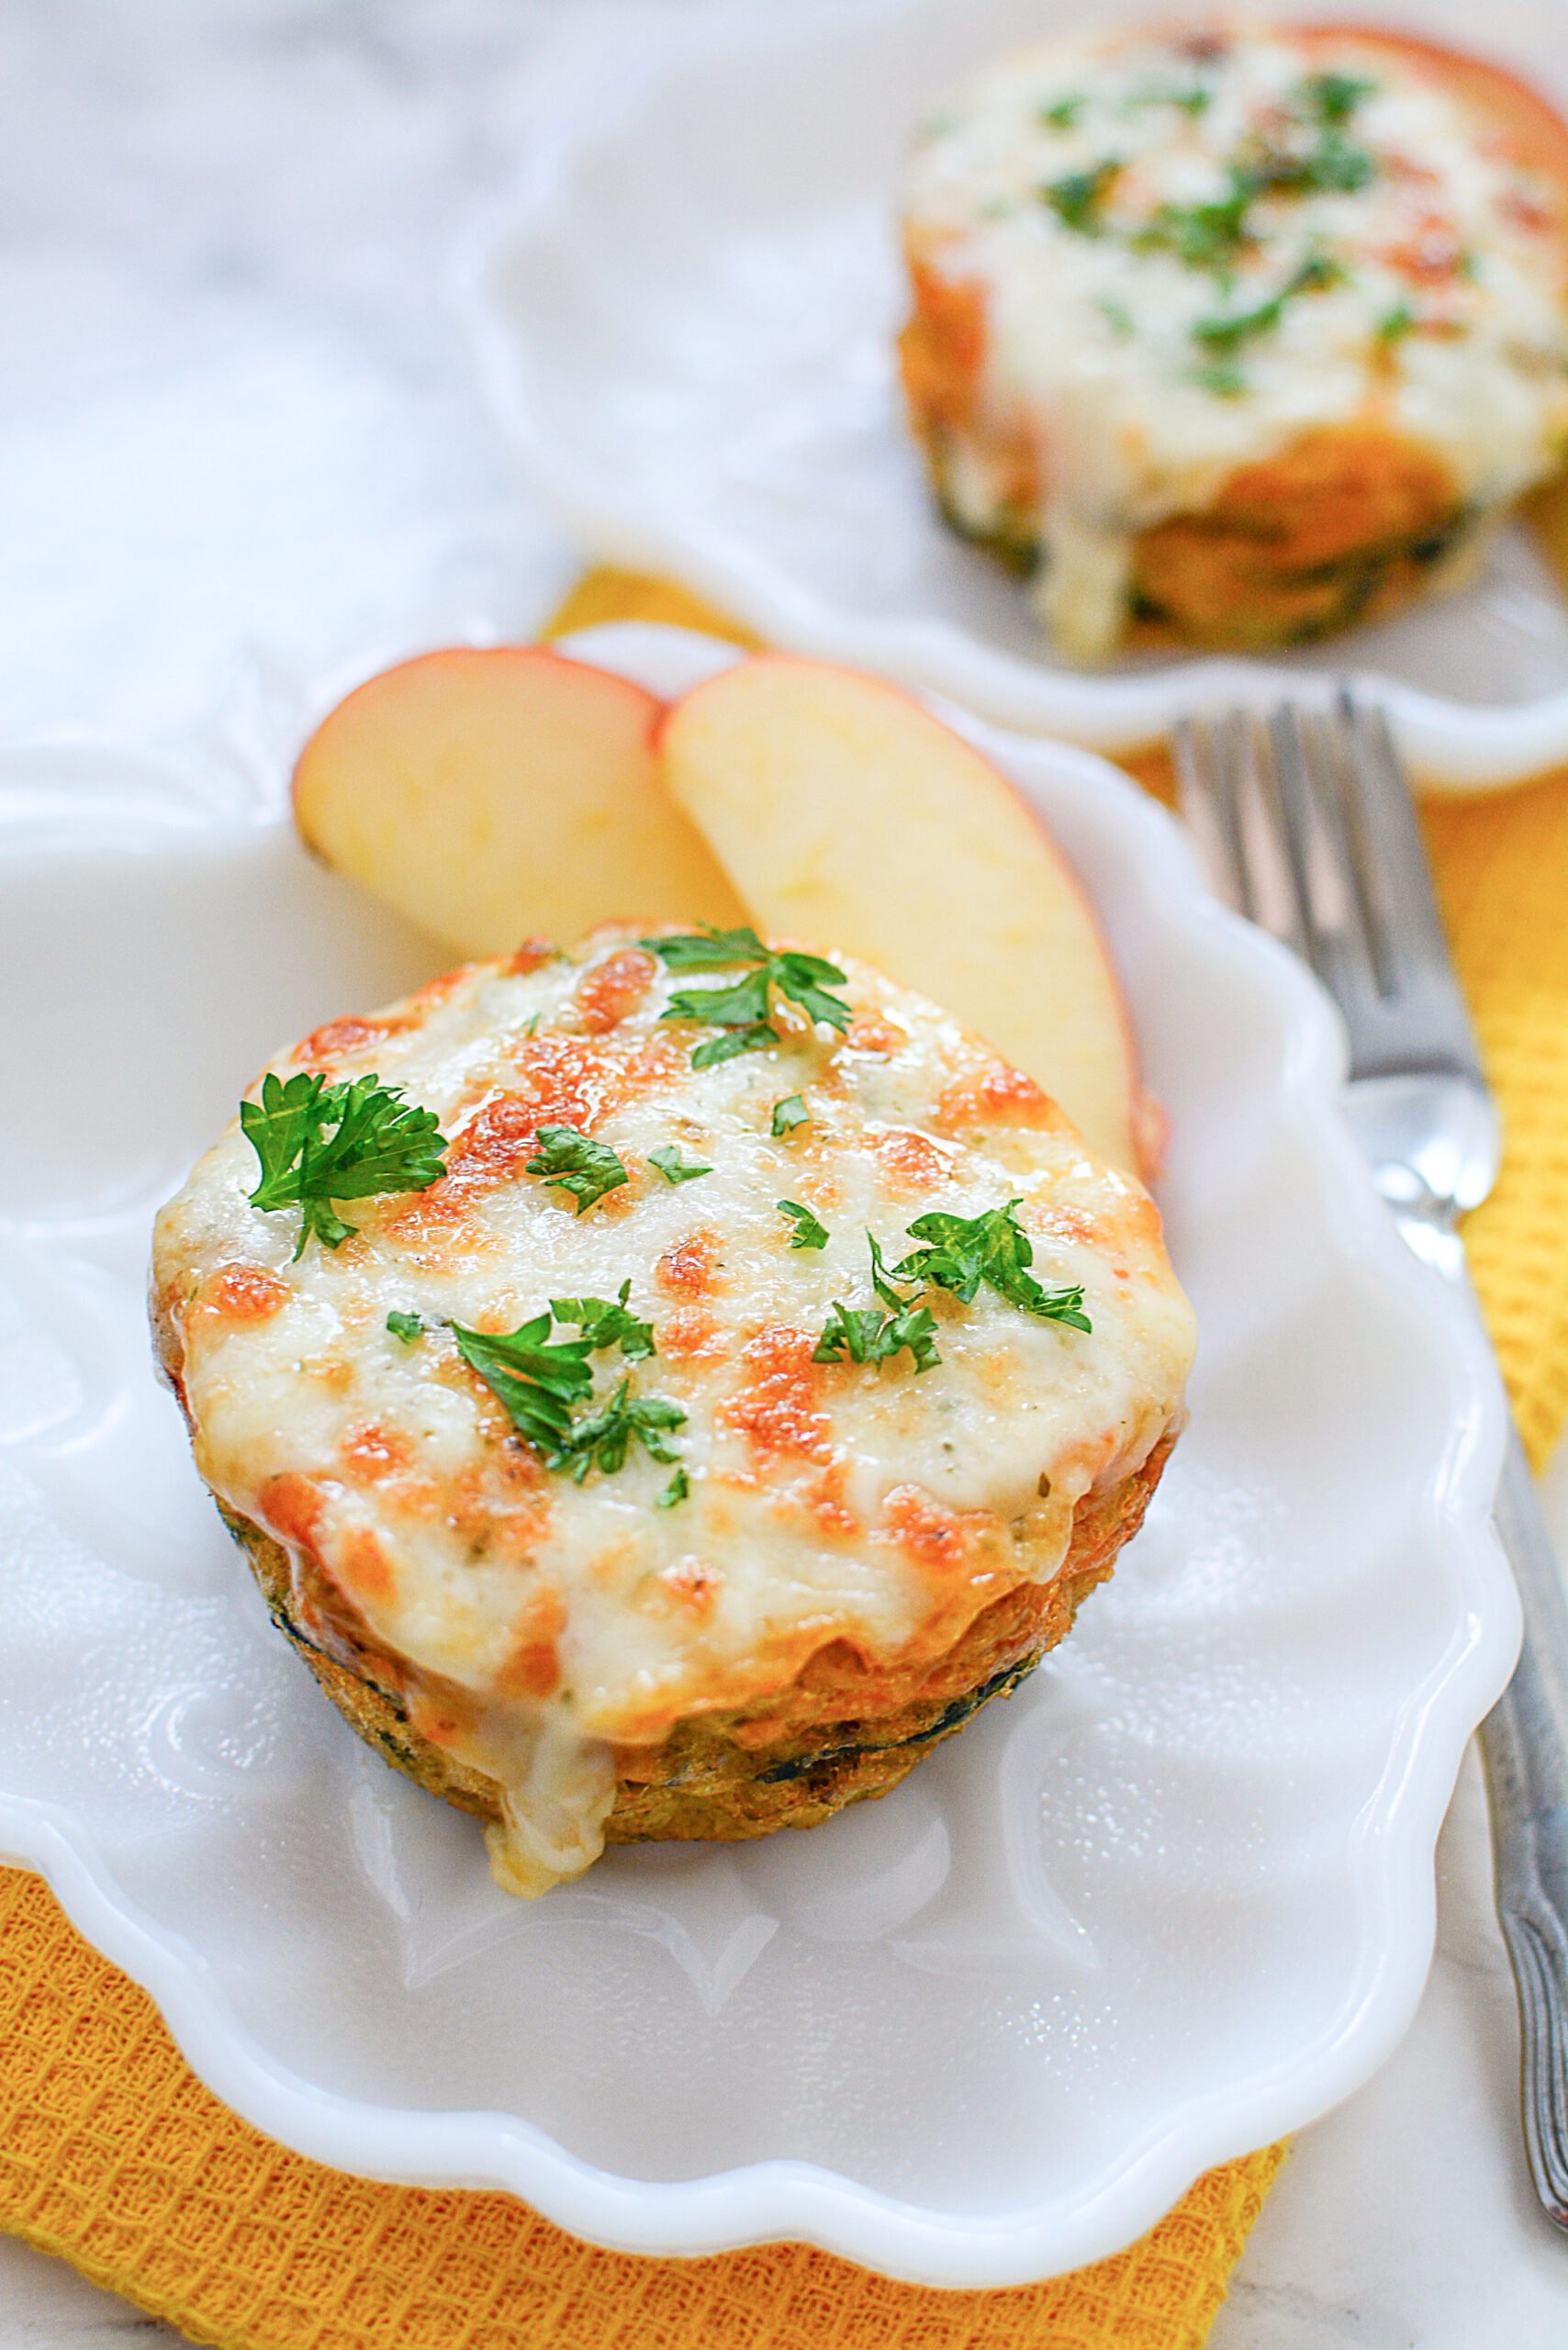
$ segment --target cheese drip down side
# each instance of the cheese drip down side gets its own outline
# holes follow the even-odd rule
[[[909,170],[903,225],[912,262],[980,304],[970,420],[946,431],[944,494],[962,527],[1016,543],[1022,526],[1042,559],[1036,593],[1043,617],[1064,650],[1085,659],[1103,655],[1126,625],[1134,541],[1172,516],[1202,513],[1239,469],[1271,459],[1312,431],[1370,420],[1433,454],[1452,482],[1456,508],[1472,517],[1504,507],[1559,463],[1568,432],[1563,236],[1555,196],[1432,73],[1350,33],[1329,41],[1244,26],[1219,35],[1151,32],[1051,44],[980,73],[926,125]]]
[[[285,1547],[319,1642],[351,1659],[356,1639],[393,1662],[413,1727],[499,1787],[504,1818],[489,1840],[499,1881],[532,1893],[591,1863],[613,1797],[617,1751],[654,1746],[681,1719],[745,1707],[788,1687],[812,1654],[838,1639],[879,1662],[935,1659],[992,1597],[1060,1568],[1079,1497],[1137,1469],[1176,1416],[1193,1342],[1190,1314],[1165,1258],[1156,1210],[1137,1183],[1096,1161],[1052,1102],[930,1002],[846,961],[852,1024],[844,1036],[784,1007],[778,1045],[698,1070],[691,1054],[714,1031],[662,1016],[680,985],[628,932],[599,934],[574,956],[533,955],[466,968],[371,1019],[334,1023],[275,1065],[347,1078],[373,1071],[437,1115],[450,1146],[445,1178],[421,1193],[354,1202],[355,1237],[293,1257],[297,1218],[254,1209],[255,1156],[233,1125],[158,1219],[152,1294],[165,1362],[187,1411],[199,1470],[222,1503]],[[622,1286],[657,1348],[649,1360],[593,1356],[596,1405],[620,1383],[678,1404],[680,1481],[634,1442],[614,1473],[551,1471],[459,1351],[453,1326],[506,1334],[560,1300],[616,1297]],[[1036,1318],[984,1287],[971,1304],[931,1291],[941,1364],[917,1376],[907,1353],[886,1364],[812,1361],[834,1303],[874,1306],[867,1233],[896,1261],[915,1217],[936,1208],[969,1217],[1015,1199],[1043,1286],[1081,1284],[1091,1334]],[[526,1168],[547,1125],[568,1125],[617,1152],[629,1180],[586,1208]],[[829,1235],[823,1248],[799,1248],[781,1199],[806,1205]],[[652,1158],[673,1145],[703,1176],[672,1182]],[[773,1134],[775,1104],[798,1094],[806,1118]]]

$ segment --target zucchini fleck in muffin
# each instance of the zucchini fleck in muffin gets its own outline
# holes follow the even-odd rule
[[[1560,465],[1568,442],[1568,130],[1541,100],[1499,69],[1393,33],[1244,23],[1124,31],[1041,47],[977,76],[924,131],[910,171],[902,225],[914,306],[900,343],[906,401],[946,517],[1034,577],[1040,618],[1070,656],[1103,658],[1128,636],[1255,650],[1302,643],[1393,610],[1463,575],[1485,525]]]
[[[1042,1091],[930,1002],[864,967],[766,946],[748,931],[653,935],[613,929],[566,955],[543,946],[457,970],[373,1017],[331,1022],[275,1064],[156,1224],[151,1302],[160,1357],[189,1421],[197,1465],[249,1556],[276,1620],[356,1729],[419,1782],[483,1817],[498,1882],[530,1895],[588,1867],[608,1840],[754,1837],[886,1791],[939,1739],[1029,1670],[1137,1527],[1180,1422],[1193,1330],[1147,1193],[1092,1156]]]

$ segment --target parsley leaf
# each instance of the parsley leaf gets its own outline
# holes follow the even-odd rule
[[[826,1229],[809,1208],[799,1203],[781,1199],[775,1203],[778,1211],[795,1225],[789,1245],[795,1249],[820,1249],[825,1247],[830,1237]]]
[[[412,1344],[422,1333],[424,1326],[421,1317],[413,1311],[395,1310],[386,1315],[385,1326],[389,1332],[406,1344]]]
[[[786,950],[770,957],[770,973],[778,990],[802,1008],[813,1021],[821,1022],[842,1033],[850,1026],[850,1006],[821,982],[834,986],[846,984],[846,975],[830,961],[801,951]]]
[[[623,1378],[608,1402],[599,1411],[575,1423],[546,1460],[548,1468],[568,1468],[575,1483],[581,1484],[594,1466],[610,1475],[622,1469],[634,1438],[655,1462],[678,1464],[679,1457],[666,1433],[686,1424],[686,1410],[669,1399],[654,1396],[631,1397],[629,1379]]]
[[[935,1325],[931,1314],[895,1288],[876,1237],[868,1232],[872,1284],[883,1309],[848,1307],[835,1301],[812,1359],[821,1363],[840,1360],[879,1363],[906,1349],[912,1353],[915,1376],[941,1363],[935,1343]]]
[[[1040,188],[1040,196],[1069,229],[1086,235],[1101,234],[1100,208],[1122,166],[1118,160],[1108,158],[1084,171],[1070,173]]]
[[[754,928],[748,926],[722,929],[706,926],[699,933],[647,937],[640,942],[644,948],[657,955],[670,970],[715,969],[747,961],[766,961],[768,950]]]
[[[1087,101],[1082,94],[1074,94],[1064,96],[1040,108],[1039,118],[1043,125],[1057,130],[1065,130],[1074,127]]]
[[[619,1345],[627,1362],[651,1358],[656,1351],[651,1325],[633,1315],[628,1307],[630,1279],[622,1283],[615,1302],[594,1297],[552,1299],[551,1310],[557,1322],[579,1326],[588,1346],[596,1352]]]
[[[728,986],[675,990],[663,1018],[700,1022],[725,1029],[730,1034],[707,1041],[692,1053],[693,1069],[708,1068],[779,1040],[770,1014],[770,990],[799,1005],[813,1022],[822,1021],[842,1033],[850,1025],[850,1006],[829,988],[846,984],[846,973],[825,959],[795,950],[771,950],[751,927],[646,937],[641,944],[659,956],[671,971],[717,969],[741,963],[754,967]]]
[[[1047,1292],[1027,1270],[1033,1260],[1032,1244],[1014,1212],[1022,1202],[1016,1197],[1003,1206],[968,1219],[945,1212],[929,1212],[908,1225],[909,1237],[925,1244],[893,1267],[894,1278],[919,1281],[946,1289],[970,1304],[983,1282],[1007,1300],[1043,1319],[1054,1320],[1087,1333],[1092,1326],[1083,1313],[1083,1290],[1080,1283]]]
[[[768,990],[769,971],[766,960],[743,979],[727,986],[674,990],[665,1018],[695,1020],[717,1025],[738,1027],[767,1021],[769,1008]]]
[[[1308,77],[1302,86],[1302,97],[1306,110],[1313,118],[1326,125],[1339,125],[1346,121],[1365,97],[1374,94],[1380,85],[1364,78],[1329,71]]]
[[[801,1094],[792,1093],[776,1102],[773,1109],[770,1132],[774,1138],[786,1138],[800,1126],[811,1122]]]
[[[656,1498],[655,1507],[661,1509],[669,1509],[685,1501],[689,1495],[689,1479],[685,1467],[679,1467],[675,1472],[667,1484]]]
[[[1229,194],[1222,198],[1187,205],[1164,202],[1131,240],[1136,249],[1169,251],[1188,267],[1223,274],[1230,268],[1249,239],[1247,213],[1254,190],[1249,176],[1232,168]]]
[[[1252,193],[1355,193],[1375,177],[1377,163],[1369,152],[1348,143],[1338,129],[1330,125],[1322,128],[1316,146],[1304,152],[1276,148],[1265,149],[1245,167],[1242,176]]]
[[[1344,274],[1339,264],[1325,254],[1309,255],[1275,295],[1249,311],[1197,320],[1192,328],[1193,338],[1211,350],[1232,351],[1242,341],[1271,330],[1279,323],[1287,303],[1304,292],[1326,289],[1339,282]]]
[[[1205,113],[1212,102],[1214,93],[1208,84],[1194,83],[1182,87],[1155,87],[1131,94],[1125,102],[1124,112],[1131,113],[1150,106],[1169,104],[1194,119]]]
[[[444,1174],[446,1144],[434,1113],[405,1102],[401,1088],[383,1086],[375,1073],[330,1086],[323,1073],[300,1073],[285,1082],[271,1071],[263,1079],[261,1101],[241,1102],[241,1129],[256,1152],[262,1178],[249,1200],[265,1213],[297,1204],[302,1213],[295,1257],[297,1260],[311,1236],[333,1249],[356,1230],[334,1212],[332,1201],[428,1189]]]
[[[872,1285],[879,1298],[891,1309],[900,1310],[910,1304],[913,1300],[893,1286],[893,1276],[898,1270],[888,1268],[875,1236],[868,1232],[867,1237],[870,1252]]]
[[[566,1125],[543,1125],[536,1133],[537,1153],[526,1162],[526,1169],[575,1196],[577,1214],[610,1192],[627,1183],[629,1177],[623,1163],[613,1150]]]
[[[926,1308],[905,1308],[896,1314],[883,1312],[877,1307],[856,1309],[835,1301],[812,1357],[814,1362],[830,1363],[845,1360],[858,1363],[881,1363],[907,1348],[912,1354],[915,1376],[940,1364],[933,1317]]]
[[[749,1052],[764,1049],[778,1041],[778,1033],[769,1021],[763,1021],[728,1031],[706,1041],[692,1051],[691,1066],[695,1070],[715,1066]]]
[[[1414,331],[1417,322],[1415,313],[1408,304],[1402,301],[1383,315],[1374,330],[1377,339],[1385,343],[1396,342]]]
[[[486,1334],[451,1324],[460,1355],[500,1399],[519,1433],[549,1460],[571,1432],[571,1406],[588,1398],[593,1380],[587,1360],[594,1342],[587,1336],[560,1342],[550,1342],[551,1315],[543,1312],[508,1335]]]
[[[713,1172],[712,1166],[686,1160],[678,1146],[674,1144],[661,1147],[648,1153],[649,1161],[671,1185],[678,1185]]]
[[[579,1485],[594,1467],[610,1474],[623,1467],[634,1438],[655,1461],[679,1463],[667,1434],[688,1418],[683,1408],[666,1398],[632,1395],[627,1376],[598,1409],[574,1419],[574,1406],[588,1402],[593,1391],[588,1354],[618,1343],[629,1361],[653,1354],[652,1329],[627,1311],[628,1281],[614,1302],[590,1298],[561,1300],[509,1335],[484,1334],[451,1324],[461,1356],[500,1400],[518,1431],[553,1470],[566,1469]],[[551,1341],[552,1313],[561,1321],[581,1325],[580,1337]]]

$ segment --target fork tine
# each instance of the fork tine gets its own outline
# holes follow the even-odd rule
[[[1306,713],[1287,703],[1276,712],[1272,722],[1279,751],[1282,796],[1303,894],[1314,967],[1338,999],[1358,1005],[1383,992],[1376,959],[1376,932],[1362,886],[1364,865],[1346,797],[1338,726],[1322,713]]]
[[[1226,753],[1222,731],[1237,714],[1231,712],[1224,722],[1180,718],[1171,733],[1181,811],[1193,835],[1201,859],[1220,894],[1245,913],[1251,912],[1242,845],[1234,764]]]
[[[1350,754],[1342,720],[1338,712],[1317,714],[1311,726],[1318,810],[1344,901],[1341,947],[1354,952],[1360,982],[1384,997],[1391,992],[1385,957],[1383,927],[1369,895],[1369,878],[1374,865],[1361,803],[1355,788]]]
[[[1217,889],[1242,913],[1300,953],[1307,950],[1300,891],[1291,865],[1266,731],[1248,711],[1234,708],[1215,722],[1182,721],[1172,732],[1182,808]]]
[[[1310,712],[1284,703],[1264,723],[1238,710],[1217,722],[1192,722],[1175,731],[1182,804],[1222,892],[1261,927],[1302,955],[1334,996],[1349,1029],[1353,1076],[1448,1073],[1484,1087],[1470,1017],[1451,968],[1406,778],[1383,713],[1359,706],[1346,691],[1329,711]]]
[[[1428,856],[1410,788],[1384,712],[1378,706],[1359,704],[1346,688],[1338,697],[1347,803],[1360,836],[1358,864],[1371,914],[1375,955],[1386,993],[1392,993],[1400,971],[1447,969],[1448,949],[1431,884]]]
[[[1277,743],[1272,727],[1245,713],[1237,712],[1236,742],[1241,765],[1239,782],[1241,834],[1249,880],[1250,918],[1310,962],[1312,941],[1306,910],[1305,868],[1298,854],[1290,810],[1282,782]]]
[[[1303,717],[1294,705],[1281,704],[1268,722],[1272,787],[1271,799],[1281,837],[1281,853],[1288,867],[1296,902],[1303,953],[1315,968],[1319,967],[1330,935],[1321,889],[1315,889],[1314,857],[1315,832],[1312,784]]]

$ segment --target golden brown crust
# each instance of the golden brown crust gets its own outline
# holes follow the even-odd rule
[[[1306,432],[1276,456],[1237,470],[1204,510],[1174,518],[1145,532],[1134,543],[1134,594],[1148,618],[1163,621],[1194,644],[1245,649],[1305,642],[1336,629],[1390,614],[1430,585],[1435,567],[1457,550],[1467,519],[1451,478],[1437,456],[1375,419]]]
[[[1011,1693],[1037,1660],[1065,1636],[1084,1595],[1111,1574],[1118,1551],[1138,1528],[1178,1431],[1170,1429],[1135,1473],[1079,1504],[1067,1560],[1050,1583],[1020,1583],[981,1609],[943,1658],[913,1670],[879,1664],[839,1640],[820,1651],[784,1692],[745,1711],[689,1718],[656,1746],[619,1751],[617,1796],[605,1833],[611,1843],[669,1839],[743,1840],[787,1827],[812,1827],[848,1803],[888,1793],[935,1746],[993,1696]],[[226,1521],[244,1549],[273,1617],[353,1729],[388,1761],[429,1791],[484,1818],[499,1817],[498,1789],[412,1727],[398,1663],[353,1630],[325,1579],[295,1581],[286,1551],[260,1528],[225,1510]]]

